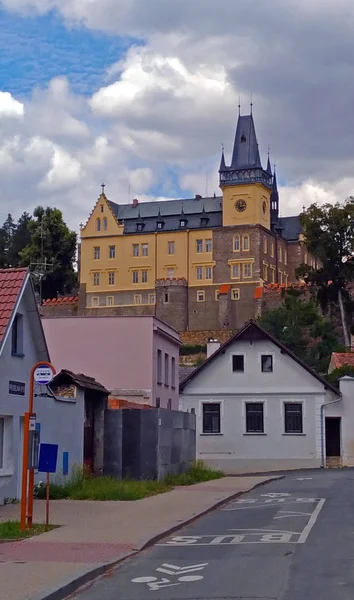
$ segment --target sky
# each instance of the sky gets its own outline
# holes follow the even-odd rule
[[[226,163],[230,160],[240,97],[242,114],[249,113],[251,98],[261,156],[265,164],[268,146],[279,177],[281,215],[298,214],[304,205],[341,201],[354,193],[354,5],[352,0],[157,0],[0,0],[0,223],[10,211],[15,218],[39,204],[61,208],[65,221],[74,229],[86,221],[105,182],[107,197],[121,205],[131,201],[219,194],[218,179],[221,145],[225,146]]]

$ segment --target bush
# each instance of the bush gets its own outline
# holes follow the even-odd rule
[[[217,479],[224,477],[223,472],[218,470],[214,470],[207,467],[203,461],[196,461],[192,466],[187,472],[176,476],[170,475],[166,477],[165,482],[170,485],[177,486],[185,486]]]

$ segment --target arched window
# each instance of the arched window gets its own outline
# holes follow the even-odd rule
[[[233,238],[233,251],[235,252],[239,252],[240,250],[240,236],[238,235],[234,235]]]
[[[107,219],[105,216],[103,219],[103,230],[106,231],[107,229]]]
[[[243,236],[243,249],[244,251],[248,251],[250,248],[250,239],[248,234],[247,234]]]
[[[98,218],[96,220],[96,231],[100,231],[101,229],[101,220],[102,219]]]

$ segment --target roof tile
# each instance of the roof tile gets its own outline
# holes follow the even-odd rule
[[[28,271],[28,268],[16,268],[12,269],[0,269],[0,343],[1,343],[16,304],[20,292]]]
[[[350,352],[346,353],[332,353],[333,362],[336,369],[345,366],[349,365],[354,367],[354,352]]]

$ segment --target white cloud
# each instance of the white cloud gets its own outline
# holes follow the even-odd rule
[[[8,92],[0,91],[0,118],[22,118],[24,114],[24,105],[20,102],[13,98],[13,96]]]

